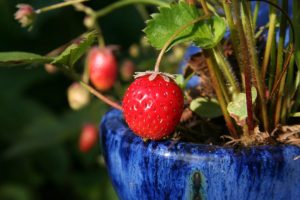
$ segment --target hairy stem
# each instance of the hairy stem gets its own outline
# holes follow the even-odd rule
[[[225,77],[228,81],[232,87],[233,91],[233,93],[239,93],[240,91],[238,84],[235,77],[229,62],[228,62],[223,54],[222,50],[220,45],[216,45],[218,46],[213,49],[213,50],[218,63],[221,70],[224,74]]]
[[[240,2],[237,1],[239,0],[233,0],[233,8],[236,18],[236,23],[239,35],[242,52],[241,51],[243,58],[244,66],[245,86],[246,99],[247,111],[247,120],[248,130],[249,134],[252,134],[254,129],[253,118],[253,112],[252,95],[251,91],[252,79],[252,72],[250,60],[249,55],[250,57],[249,49],[249,45],[247,44],[247,40],[244,32],[241,18],[240,7]]]
[[[226,19],[228,23],[230,31],[230,37],[233,45],[235,57],[237,58],[237,60],[240,71],[242,73],[241,77],[243,81],[244,79],[243,73],[244,69],[243,60],[241,53],[240,39],[238,35],[238,31],[236,26],[233,20],[233,18],[230,7],[230,4],[227,3],[226,0],[223,0],[223,6],[225,13]]]
[[[222,87],[224,83],[220,83],[221,78],[219,74],[217,72],[218,70],[213,51],[212,49],[206,49],[208,50],[203,50],[203,51],[208,68],[212,81],[213,86],[224,117],[225,121],[230,133],[234,138],[238,138],[238,134],[232,121],[232,119],[229,114],[227,108],[227,103],[229,97],[226,96],[226,91],[224,87]],[[208,15],[210,14],[206,4],[206,0],[200,0],[203,9],[205,14]]]
[[[269,130],[269,122],[266,103],[265,92],[265,85],[261,76],[261,72],[259,68],[256,47],[256,43],[254,35],[254,29],[251,25],[251,18],[250,13],[245,0],[243,0],[242,3],[244,14],[244,18],[243,18],[245,30],[244,30],[246,42],[247,47],[249,55],[249,62],[251,67],[251,75],[253,70],[254,74],[254,79],[258,90],[260,107],[262,112],[262,116],[263,124],[265,130]]]
[[[217,78],[215,73],[216,69],[216,65],[212,55],[209,51],[205,50],[204,51],[204,55],[206,59],[206,64],[207,62],[209,72],[211,76],[213,86],[216,93],[217,98],[224,116],[225,121],[227,126],[229,130],[231,135],[235,138],[239,137],[235,128],[231,118],[227,110],[227,105],[225,101],[224,97],[222,93],[220,84]]]

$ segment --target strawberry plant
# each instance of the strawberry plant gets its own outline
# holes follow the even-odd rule
[[[117,2],[97,11],[85,5],[83,1],[69,1],[35,10],[29,5],[20,4],[16,17],[24,26],[28,27],[34,24],[34,19],[45,12],[71,5],[86,15],[84,23],[91,31],[72,41],[71,45],[63,48],[53,56],[44,56],[23,52],[13,52],[1,53],[0,58],[1,64],[49,63],[59,68],[81,84],[85,88],[105,102],[118,109],[124,109],[126,122],[136,133],[144,138],[161,139],[177,130],[175,126],[179,123],[183,102],[178,87],[173,83],[175,79],[182,88],[191,76],[196,75],[201,76],[199,86],[210,90],[210,94],[189,95],[189,89],[185,96],[186,102],[191,105],[186,106],[185,112],[191,111],[192,115],[205,121],[219,117],[222,112],[229,135],[224,132],[221,136],[230,139],[230,143],[240,143],[244,145],[265,144],[269,141],[278,142],[298,143],[298,134],[291,135],[283,140],[279,135],[284,134],[280,127],[289,124],[289,120],[297,116],[298,104],[297,98],[298,92],[298,78],[296,66],[298,62],[298,41],[294,36],[298,29],[296,22],[298,15],[294,13],[294,23],[288,15],[288,2],[282,2],[282,5],[268,1],[264,2],[270,5],[270,25],[261,29],[268,30],[268,39],[259,39],[263,32],[255,27],[258,19],[259,3],[252,4],[253,13],[249,1],[192,1],[173,3],[169,4],[163,1],[155,0],[144,1],[142,0]],[[158,12],[153,14],[147,22],[144,31],[149,44],[160,51],[153,72],[140,73],[136,76],[137,80],[129,87],[123,101],[123,108],[97,91],[106,91],[114,86],[117,74],[117,62],[111,50],[105,46],[103,34],[97,20],[113,11],[131,3],[154,4],[159,6]],[[193,55],[187,64],[189,69],[188,76],[180,76],[176,78],[160,72],[159,67],[165,53],[174,47],[185,43],[190,43],[201,48],[199,60],[192,60],[197,58]],[[94,47],[90,50],[87,56],[86,66],[81,77],[73,66],[86,53],[98,37],[100,48]],[[151,99],[157,91],[171,92],[165,84],[174,85],[177,95],[169,96],[164,99]],[[150,117],[153,123],[159,118],[163,123],[161,128],[155,126],[148,130],[149,123],[144,121],[155,112],[159,113],[155,120]],[[148,98],[139,100],[140,108],[133,111],[135,95],[140,91],[144,94],[148,93]],[[265,43],[265,47],[260,50],[264,54],[262,60],[256,50],[259,40]],[[274,38],[276,27],[276,18],[280,25],[278,30],[279,36],[278,43]],[[284,46],[288,26],[291,34],[291,41]],[[153,104],[148,113],[145,106],[150,99]],[[186,136],[187,129],[182,125],[179,132]],[[156,82],[166,80],[160,83],[162,88],[156,88]],[[171,110],[176,110],[174,117],[169,116]],[[231,53],[226,53],[226,45],[230,48]],[[162,111],[165,106],[167,110],[163,115]],[[275,46],[279,46],[277,50],[273,50]],[[170,117],[171,123],[166,118]],[[265,139],[260,139],[263,134]]]
[[[87,91],[112,107],[121,110],[130,129],[144,140],[181,140],[195,143],[248,146],[284,144],[300,145],[299,107],[300,103],[300,39],[296,36],[300,34],[299,16],[300,3],[296,0],[285,1],[269,0],[256,1],[246,0],[181,0],[177,1],[159,0],[125,0],[115,1],[105,6],[86,0],[69,0],[36,9],[32,5],[21,4],[17,6],[18,10],[14,18],[19,21],[22,27],[34,30],[38,19],[44,14],[67,7],[72,7],[85,16],[82,22],[86,29],[79,36],[54,49],[45,55],[22,51],[0,52],[0,65],[6,67],[30,65],[43,66],[62,72],[74,82],[68,91],[69,106],[77,111],[93,103]],[[123,49],[115,45],[107,44],[108,38],[114,38],[101,26],[106,23],[105,17],[117,10],[133,4],[145,22],[141,41]],[[118,27],[126,27],[121,16],[117,16]],[[195,52],[189,53],[183,58],[185,49],[189,49],[195,46]],[[82,151],[87,151],[91,147],[83,142],[80,146]],[[126,30],[127,35],[137,35],[141,32],[134,33]],[[180,74],[176,74],[180,60]],[[261,19],[267,19],[268,23],[262,23]],[[269,13],[263,14],[266,7]]]
[[[81,14],[84,30],[76,37],[55,48],[44,49],[41,54],[23,51],[0,52],[0,66],[7,67],[30,66],[44,66],[49,73],[64,73],[70,82],[65,85],[70,85],[66,91],[66,95],[70,108],[81,114],[67,115],[61,120],[55,120],[55,115],[51,113],[28,128],[25,132],[29,139],[17,142],[4,153],[8,158],[37,149],[64,140],[74,129],[80,130],[83,119],[90,113],[103,113],[106,107],[91,97],[90,93],[113,108],[121,110],[128,127],[145,141],[178,140],[201,144],[249,146],[287,144],[300,145],[299,107],[300,103],[300,40],[298,36],[300,32],[300,3],[296,0],[281,1],[277,0],[185,0],[174,1],[164,0],[123,0],[106,3],[86,0],[66,0],[51,5],[39,6],[52,3],[33,4],[37,7],[27,4],[18,4],[14,17],[27,31],[36,31],[41,26],[39,20],[51,13],[67,7]],[[82,135],[76,135],[80,151],[91,153],[96,140],[96,128],[88,125],[82,129]],[[45,131],[45,141],[38,138],[33,141],[30,135],[35,135],[40,124],[48,124],[55,127],[52,132],[64,132],[63,136]],[[140,16],[131,15],[130,19],[125,23],[126,15],[119,11],[130,5]],[[143,32],[132,29],[130,25],[136,23],[137,18],[144,20]],[[27,109],[22,104],[18,107],[22,112],[47,113],[47,109]],[[106,17],[112,13],[116,14],[116,21],[109,21]],[[141,40],[127,41],[128,35],[133,35]],[[116,42],[119,35],[123,43]]]

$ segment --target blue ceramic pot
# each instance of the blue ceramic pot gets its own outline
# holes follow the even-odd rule
[[[275,200],[295,200],[300,198],[300,159],[296,159],[300,154],[300,148],[293,146],[269,146],[238,149],[171,141],[150,142],[144,143],[139,137],[135,136],[127,126],[120,111],[112,110],[105,115],[101,124],[101,142],[108,170],[115,189],[120,199],[125,200],[173,200],[190,199],[197,200],[201,199],[218,200],[224,199],[233,200],[252,200],[256,199]]]

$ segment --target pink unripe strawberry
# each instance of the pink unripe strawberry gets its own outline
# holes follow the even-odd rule
[[[97,140],[97,135],[98,131],[95,125],[91,124],[86,124],[82,129],[79,141],[79,148],[81,152],[87,152],[96,144]]]
[[[89,72],[89,76],[92,83],[97,89],[101,91],[105,91],[111,88],[114,84],[116,80],[117,76],[117,62],[115,57],[113,54],[112,50],[108,48],[102,48],[94,47],[89,51],[86,64],[88,65]]]

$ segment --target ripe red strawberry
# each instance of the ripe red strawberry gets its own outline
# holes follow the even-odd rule
[[[123,108],[125,120],[130,128],[138,135],[143,138],[155,140],[159,140],[166,136],[170,135],[174,130],[176,125],[179,123],[183,108],[184,101],[182,92],[179,87],[172,79],[168,78],[169,82],[166,81],[161,75],[157,75],[151,82],[149,79],[150,75],[145,75],[138,78],[130,85],[125,94],[123,101]]]
[[[87,152],[96,144],[97,140],[97,131],[98,133],[96,126],[92,124],[86,124],[82,129],[79,141],[79,148],[81,152]]]
[[[117,77],[117,62],[114,55],[113,54],[111,49],[107,48],[103,48],[93,47],[89,52],[87,58],[87,63],[86,63],[88,66],[90,79],[93,85],[99,90],[104,91],[110,89],[114,84]]]

